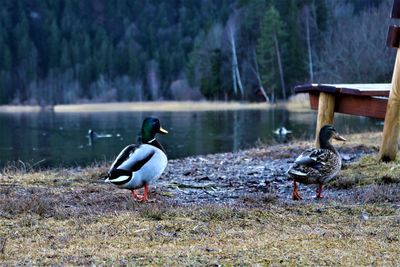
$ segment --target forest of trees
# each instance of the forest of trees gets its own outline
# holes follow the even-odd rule
[[[28,104],[51,105],[62,103],[124,101],[175,100],[192,99],[270,101],[285,99],[292,94],[294,84],[310,82],[342,83],[390,82],[394,59],[394,52],[385,46],[387,29],[392,0],[156,0],[3,0],[0,12],[0,104]]]

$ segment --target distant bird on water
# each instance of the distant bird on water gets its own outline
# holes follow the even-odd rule
[[[292,133],[292,131],[288,130],[284,127],[280,127],[278,128],[274,131],[273,132],[274,134],[279,135],[286,135]]]
[[[300,156],[298,156],[293,165],[289,169],[287,173],[293,180],[293,187],[292,200],[301,200],[301,197],[298,191],[297,182],[308,184],[319,184],[316,193],[316,198],[323,198],[322,193],[323,185],[335,178],[341,168],[342,160],[340,155],[330,142],[331,138],[343,141],[347,140],[339,135],[336,130],[332,125],[326,125],[321,128],[319,135],[320,148],[315,148],[304,151]]]
[[[161,127],[159,119],[153,117],[149,117],[144,120],[142,125],[140,143],[137,145],[130,145],[124,148],[117,157],[109,170],[106,181],[114,184],[121,188],[123,188],[131,190],[133,198],[142,202],[148,201],[149,185],[160,177],[167,165],[167,158],[165,150],[162,146],[156,139],[155,135],[158,133],[162,134],[166,134],[169,132]],[[144,191],[143,196],[136,194],[135,190],[144,187]]]
[[[88,135],[87,135],[89,143],[88,141],[88,145],[90,146],[92,146],[94,145],[94,141],[95,139],[104,138],[109,138],[113,136],[112,134],[103,134],[94,132],[92,129],[89,129],[88,131]]]
[[[94,132],[92,129],[89,129],[88,132],[88,137],[89,139],[104,138],[109,138],[114,136],[111,134],[106,134]]]

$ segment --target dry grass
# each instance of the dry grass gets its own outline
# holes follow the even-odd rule
[[[38,112],[42,109],[38,106],[26,106],[8,105],[0,105],[0,112],[8,113],[21,112]]]
[[[127,112],[137,112],[156,111],[160,112],[165,111],[169,112],[188,111],[200,111],[219,110],[262,109],[275,108],[273,107],[287,108],[293,111],[299,110],[302,111],[309,111],[308,99],[303,96],[298,96],[292,98],[287,102],[277,104],[261,103],[235,102],[231,102],[189,101],[172,101],[150,102],[133,102],[99,103],[77,104],[61,105],[57,105],[53,108],[55,112]],[[0,106],[0,112],[38,112],[42,110],[39,106],[15,106],[7,105],[5,106]]]
[[[382,140],[382,133],[380,132],[369,132],[365,133],[353,134],[345,137],[347,140],[345,144],[354,145],[363,145],[368,146],[374,148],[378,151],[379,149],[378,145],[380,145]]]
[[[160,102],[137,102],[115,103],[87,104],[63,105],[58,105],[53,109],[57,112],[102,112],[133,111],[143,112],[146,111],[168,111],[172,112],[183,111],[197,111],[220,110],[256,109],[263,109],[270,108],[271,105],[264,103],[251,103],[229,102],[215,102],[201,101],[197,102],[185,101],[180,102],[176,101],[164,101]]]
[[[157,204],[147,204],[139,207],[135,206],[127,211],[118,211],[114,213],[62,219],[44,218],[34,214],[23,214],[9,218],[1,218],[0,236],[8,239],[3,254],[0,255],[3,264],[18,265],[24,264],[43,265],[65,264],[74,265],[133,265],[211,265],[215,264],[234,265],[252,264],[293,265],[346,265],[350,266],[375,265],[399,265],[398,253],[400,230],[399,211],[391,207],[370,205],[358,206],[320,205],[268,205],[262,208],[213,206],[199,207],[174,207]],[[362,214],[368,214],[368,220],[363,219]]]
[[[370,184],[383,184],[400,183],[400,161],[398,160],[392,162],[386,163],[382,162],[375,156],[365,156],[360,159],[357,163],[352,164],[342,171],[339,178],[336,183],[336,186],[342,188],[348,188],[354,186],[360,186]]]
[[[341,178],[358,180],[349,187],[346,200],[341,198],[322,201],[287,202],[267,193],[257,198],[244,196],[234,205],[191,205],[179,204],[158,192],[158,202],[143,204],[133,202],[127,192],[99,182],[106,168],[95,166],[81,169],[47,170],[42,171],[7,169],[0,173],[0,262],[4,265],[173,265],[260,265],[292,265],[400,266],[398,254],[400,245],[400,194],[398,162],[381,164],[372,156],[365,156],[342,171]],[[351,136],[349,147],[357,145],[356,140],[366,140],[360,136]]]
[[[310,111],[310,107],[309,98],[308,94],[298,94],[290,97],[288,101],[284,104],[284,107],[291,111],[295,111],[308,112]]]
[[[397,157],[396,161],[386,163],[379,160],[378,153],[379,149],[379,145],[381,142],[381,133],[364,133],[360,134],[354,134],[349,137],[346,146],[354,147],[361,146],[374,150],[376,154],[362,156],[357,162],[345,166],[340,173],[339,177],[333,184],[333,186],[346,189],[358,186],[363,186],[373,184],[377,185],[394,184],[400,183],[400,153]]]

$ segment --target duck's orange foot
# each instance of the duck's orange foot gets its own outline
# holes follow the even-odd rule
[[[137,200],[141,202],[151,202],[154,200],[149,200],[148,198],[148,194],[149,188],[147,184],[144,187],[144,191],[143,195],[139,195],[133,190],[131,190],[132,196],[135,200]]]
[[[139,200],[140,202],[145,203],[143,202],[148,202],[149,200],[147,196],[145,198],[144,194]]]
[[[135,201],[144,202],[152,202],[156,201],[152,199],[149,199],[147,196],[146,199],[144,195],[140,195],[132,192],[132,197]]]
[[[293,180],[293,188],[294,186],[293,190],[292,197],[293,200],[297,200],[297,201],[302,199],[298,191],[298,188],[296,180]]]
[[[297,201],[302,200],[302,198],[297,190],[295,190],[294,192],[293,190],[292,196],[292,200],[296,200]]]
[[[139,201],[144,197],[142,195],[138,195],[133,189],[132,191],[131,189],[132,197],[134,200],[139,200]]]
[[[324,197],[322,194],[323,189],[323,185],[321,184],[319,184],[317,189],[316,192],[316,199],[323,199]]]

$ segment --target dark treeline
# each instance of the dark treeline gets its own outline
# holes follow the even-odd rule
[[[174,99],[267,100],[285,99],[290,95],[295,84],[306,82],[352,83],[357,82],[387,82],[391,76],[393,55],[385,44],[391,0],[172,0],[168,1],[152,0],[53,0],[2,0],[0,15],[0,104],[35,104],[46,105],[92,101],[136,101]]]

